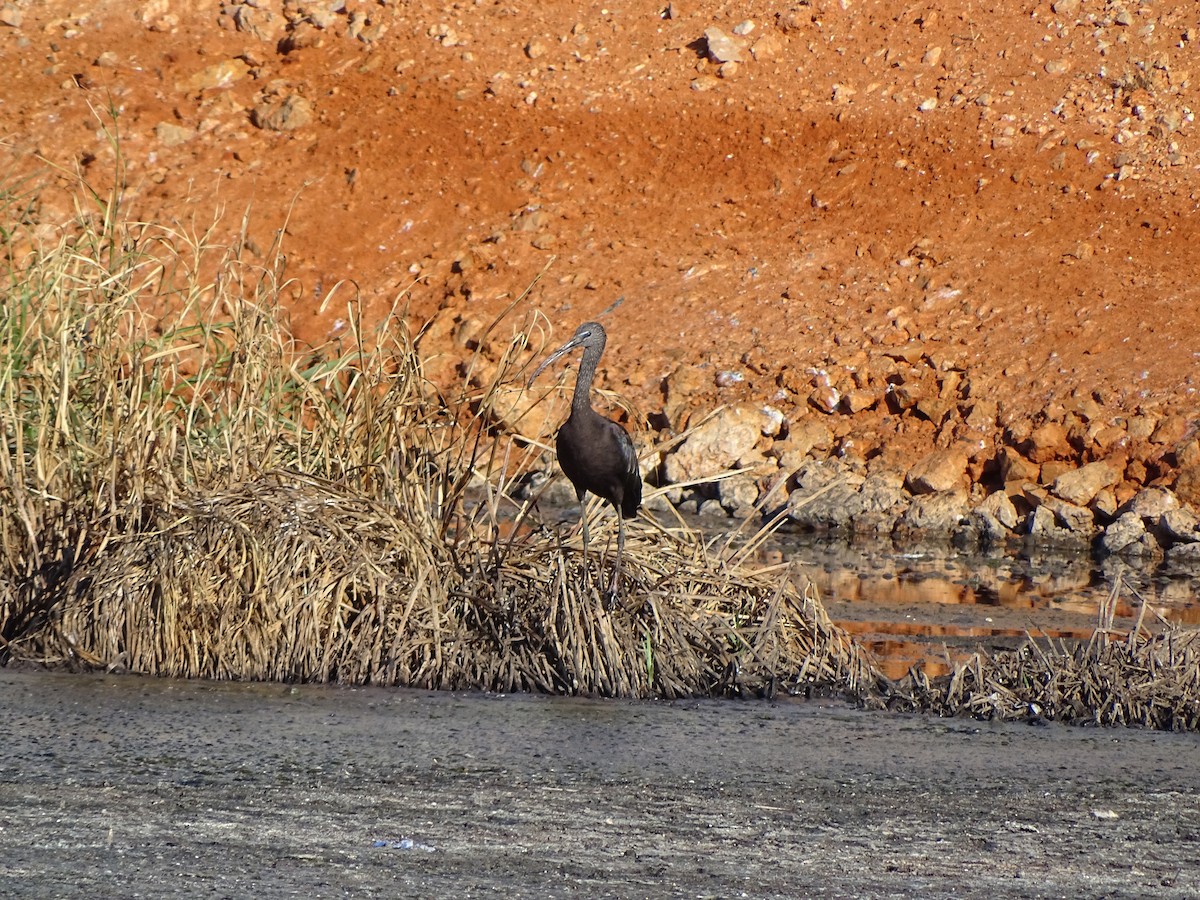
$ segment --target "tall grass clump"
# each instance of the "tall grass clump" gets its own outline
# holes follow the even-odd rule
[[[350,331],[340,347],[302,348],[289,339],[279,298],[288,286],[278,246],[259,258],[242,235],[223,245],[208,231],[135,221],[123,214],[117,193],[90,201],[49,242],[22,225],[12,201],[2,240],[8,269],[0,299],[0,656],[56,664],[103,667],[170,676],[363,682],[439,687],[582,692],[635,696],[858,690],[870,680],[868,660],[786,573],[758,574],[719,558],[697,534],[639,518],[631,530],[620,604],[606,607],[596,552],[585,570],[578,536],[540,525],[507,489],[541,457],[540,435],[521,435],[527,402],[518,389],[540,322],[510,312],[487,328],[452,386],[429,383],[402,305],[371,330],[360,324],[351,288],[340,284],[324,302],[346,304]],[[611,518],[597,525],[597,547],[610,535]]]

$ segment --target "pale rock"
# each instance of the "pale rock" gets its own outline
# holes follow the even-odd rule
[[[266,101],[256,106],[252,113],[252,122],[258,128],[274,131],[293,131],[310,124],[315,116],[312,105],[305,97],[294,94],[285,98]]]
[[[1053,510],[1048,505],[1043,505],[1036,508],[1030,516],[1028,531],[1029,535],[1036,543],[1056,545],[1078,545],[1087,541],[1087,535],[1068,528],[1061,523]]]
[[[1173,572],[1195,576],[1200,573],[1200,542],[1177,544],[1167,549],[1165,556],[1167,564]]]
[[[777,56],[783,48],[782,41],[776,33],[769,32],[754,42],[750,49],[751,56],[757,61],[762,61]]]
[[[1120,553],[1139,542],[1142,537],[1146,535],[1146,529],[1142,517],[1135,512],[1126,512],[1118,517],[1107,526],[1100,540],[1101,547],[1110,553]]]
[[[722,507],[731,515],[737,518],[746,518],[753,514],[755,505],[759,497],[759,490],[756,478],[751,475],[740,475],[721,480],[716,484],[718,499]]]
[[[1167,538],[1171,543],[1189,543],[1200,542],[1200,519],[1189,509],[1180,508],[1167,510],[1159,519],[1158,527],[1163,536]]]
[[[192,129],[169,122],[160,122],[155,127],[155,137],[163,147],[176,147],[191,139],[195,133]]]
[[[762,411],[764,415],[764,422],[762,431],[763,435],[773,437],[779,434],[784,424],[785,418],[781,411],[771,406],[763,406]]]
[[[1070,503],[1080,506],[1085,506],[1093,500],[1101,490],[1112,486],[1119,480],[1120,474],[1106,462],[1097,461],[1063,473],[1053,480],[1051,491],[1054,495]]]
[[[1019,522],[1019,514],[1010,497],[1003,490],[992,492],[977,508],[991,516],[1001,525],[1010,530],[1015,530]]]
[[[864,509],[863,496],[859,490],[864,480],[863,476],[851,470],[839,460],[808,460],[796,474],[796,487],[788,497],[789,518],[800,527],[818,531],[845,530]]]
[[[965,453],[955,448],[934,451],[920,460],[909,469],[905,479],[906,486],[914,494],[919,495],[944,492],[956,489],[965,484],[968,459]]]
[[[787,438],[775,441],[772,446],[770,452],[779,462],[780,469],[787,471],[795,471],[807,460],[814,450],[827,451],[832,447],[834,438],[831,430],[823,423],[810,419],[804,419],[791,426]]]
[[[981,507],[977,507],[968,513],[966,523],[968,531],[981,545],[986,547],[1001,544],[1007,539],[1010,530],[999,521],[993,513]]]
[[[1115,517],[1117,509],[1119,505],[1114,491],[1110,488],[1105,488],[1098,492],[1088,506],[1094,511],[1104,520],[1109,520]]]
[[[769,428],[769,418],[760,407],[748,403],[724,409],[696,428],[666,460],[665,473],[668,483],[677,483],[711,477],[734,466],[739,459],[749,457],[763,434],[764,428]]]
[[[188,78],[177,82],[176,89],[182,92],[194,92],[203,90],[228,88],[246,76],[249,71],[249,66],[241,59],[226,59],[207,67],[195,73]]]
[[[1169,510],[1179,508],[1180,504],[1178,498],[1169,490],[1159,487],[1148,487],[1142,489],[1117,510],[1119,519],[1124,513],[1134,513],[1146,520],[1156,521]]]
[[[925,494],[915,497],[896,525],[898,530],[948,534],[958,529],[968,517],[969,511],[967,494],[962,489]]]
[[[707,45],[708,54],[713,60],[719,63],[744,61],[744,53],[747,44],[745,40],[731,36],[718,27],[713,26],[706,29],[704,35]]]

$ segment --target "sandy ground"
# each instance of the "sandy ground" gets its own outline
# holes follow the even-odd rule
[[[1200,744],[1194,735],[991,724],[861,712],[835,703],[639,703],[522,696],[453,695],[391,690],[191,682],[0,671],[0,877],[6,897],[296,896],[717,897],[1194,897],[1200,889]]]

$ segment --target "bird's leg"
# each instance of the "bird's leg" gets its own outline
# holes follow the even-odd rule
[[[586,575],[587,570],[587,564],[589,539],[588,520],[586,506],[586,502],[581,498],[580,502],[582,531],[583,551],[583,567]]]
[[[618,592],[624,544],[625,530],[624,522],[619,509],[615,510],[618,520],[618,544],[615,564],[607,596],[607,606],[611,609],[616,603]]]

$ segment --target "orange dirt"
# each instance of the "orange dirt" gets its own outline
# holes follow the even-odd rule
[[[107,109],[115,107],[133,217],[205,225],[223,208],[218,235],[234,235],[248,206],[251,245],[266,249],[285,222],[294,333],[318,343],[345,329],[347,302],[357,296],[368,320],[384,315],[406,290],[415,316],[486,322],[537,280],[521,310],[544,312],[558,338],[625,298],[604,320],[611,338],[601,384],[625,395],[645,414],[745,400],[774,404],[788,419],[821,416],[845,449],[902,463],[935,445],[968,442],[978,474],[1002,443],[1019,447],[1042,420],[1062,421],[1069,441],[1041,456],[1118,459],[1131,483],[1172,477],[1179,441],[1189,438],[1200,365],[1200,248],[1193,221],[1200,193],[1200,139],[1193,115],[1198,27],[1186,3],[1037,0],[991,8],[964,0],[669,3],[358,2],[20,1],[2,4],[0,51],[8,77],[0,103],[0,129],[13,156],[9,175],[35,171],[44,186],[36,216],[49,227],[66,220],[77,171],[103,191],[114,173]],[[714,62],[704,31],[715,26],[732,36],[741,22],[742,62]]]

